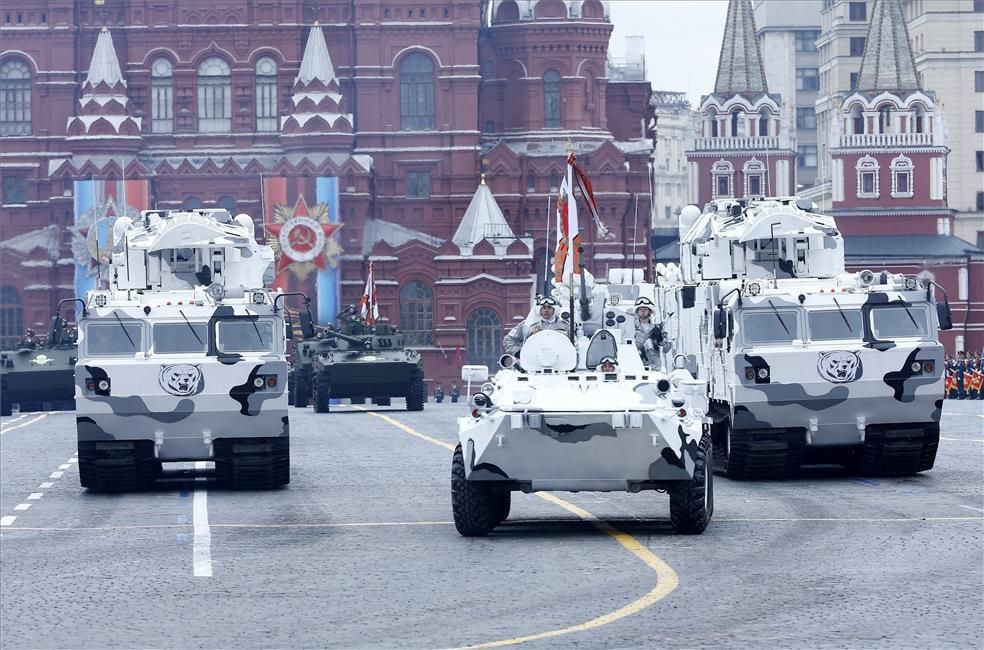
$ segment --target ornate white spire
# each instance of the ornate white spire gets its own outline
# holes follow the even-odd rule
[[[296,82],[304,84],[309,84],[316,79],[327,86],[336,79],[335,71],[329,55],[323,32],[317,20],[311,27]]]
[[[872,16],[858,78],[857,91],[912,90],[919,89],[919,81],[916,72],[906,24],[899,0],[877,0]]]
[[[730,0],[720,55],[714,93],[721,95],[744,93],[767,93],[768,89],[760,50],[756,34],[755,22],[750,0]]]
[[[110,87],[120,84],[126,87],[110,31],[104,26],[98,36],[86,79],[86,85],[93,87],[103,83]]]

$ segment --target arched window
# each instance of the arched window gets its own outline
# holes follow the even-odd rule
[[[434,67],[430,58],[420,53],[413,53],[406,57],[400,65],[400,100],[401,130],[431,130],[435,128],[434,87]]]
[[[742,169],[742,173],[744,181],[744,196],[750,198],[760,198],[766,194],[766,189],[765,178],[767,171],[765,165],[754,156],[744,164]]]
[[[495,312],[487,308],[479,308],[472,312],[466,320],[468,363],[473,364],[485,365],[491,368],[497,367],[498,360],[502,353],[502,325],[501,320]]]
[[[710,129],[706,137],[719,137],[720,133],[719,134],[718,113],[713,107],[707,112],[707,117]]]
[[[926,128],[926,119],[925,121],[926,110],[920,105],[918,103],[915,107],[915,114],[914,133],[924,133]]]
[[[192,210],[201,209],[203,206],[202,200],[195,196],[187,196],[182,203],[182,210]]]
[[[234,198],[230,196],[223,196],[219,198],[216,204],[218,208],[226,209],[230,214],[235,215],[236,213],[236,202]]]
[[[880,192],[880,181],[879,176],[880,170],[880,166],[877,160],[869,155],[860,158],[855,166],[857,179],[857,198],[879,198]]]
[[[157,58],[151,66],[151,132],[156,133],[169,133],[173,131],[173,65],[167,58]]]
[[[721,159],[712,165],[711,171],[712,177],[712,198],[729,198],[734,196],[733,185],[734,168],[731,162],[723,159]]]
[[[406,346],[433,345],[433,291],[428,285],[419,281],[411,281],[401,289],[399,298],[400,306],[400,329],[404,333]]]
[[[731,137],[743,137],[746,133],[746,121],[743,116],[743,113],[740,109],[736,108],[731,112]]]
[[[255,69],[256,77],[256,131],[261,132],[274,132],[278,130],[277,118],[278,114],[277,87],[277,65],[274,59],[270,57],[262,57],[256,63]]]
[[[4,286],[0,288],[0,349],[9,349],[15,346],[20,339],[24,335],[23,308],[19,294],[14,287]]]
[[[30,135],[32,130],[31,113],[31,70],[23,60],[11,58],[4,61],[0,67],[0,135],[9,136]]]
[[[865,133],[865,119],[861,108],[859,105],[855,104],[852,108],[850,113],[853,127],[853,133],[860,135]]]
[[[198,87],[197,91],[198,105],[198,130],[205,133],[224,132],[231,131],[232,104],[231,95],[231,72],[228,63],[219,57],[209,57],[200,64],[198,70]]]
[[[546,70],[543,77],[544,97],[544,126],[547,128],[556,128],[561,126],[561,78],[559,73],[555,70]]]
[[[486,120],[484,124],[483,131],[486,133],[491,133],[495,132],[495,122],[491,120]]]
[[[890,106],[884,106],[878,110],[879,126],[879,133],[887,133],[891,132],[891,118],[892,110]]]
[[[895,158],[891,162],[892,183],[891,194],[892,198],[909,198],[913,196],[913,178],[914,166],[912,160],[903,154],[901,154]]]
[[[771,113],[767,109],[763,108],[759,113],[758,128],[759,126],[759,136],[769,136],[769,124]]]

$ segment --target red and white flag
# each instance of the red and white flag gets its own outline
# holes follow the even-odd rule
[[[580,273],[580,250],[581,241],[578,220],[577,203],[573,194],[574,180],[574,163],[575,157],[572,152],[568,157],[567,172],[560,185],[557,203],[557,222],[558,226],[557,235],[558,239],[556,251],[554,268],[556,281],[562,282],[565,276],[575,273]]]
[[[379,313],[374,275],[373,264],[370,260],[367,279],[360,305],[360,316],[368,325],[374,325],[379,317]]]

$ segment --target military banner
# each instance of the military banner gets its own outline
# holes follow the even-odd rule
[[[343,225],[339,220],[339,203],[338,180],[334,177],[264,177],[263,182],[264,224],[268,243],[274,248],[276,259],[276,273],[274,285],[286,291],[303,291],[313,300],[317,322],[325,324],[333,322],[339,310],[340,285],[338,257],[342,251],[335,234]]]

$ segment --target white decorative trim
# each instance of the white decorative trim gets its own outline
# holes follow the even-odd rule
[[[857,186],[856,190],[857,198],[879,198],[880,194],[880,166],[877,160],[870,155],[866,155],[859,159],[855,167]],[[863,189],[862,179],[865,174],[873,174],[873,192],[865,193]]]
[[[751,177],[758,176],[759,180],[759,192],[754,195],[754,197],[762,197],[767,195],[766,188],[766,179],[767,169],[764,163],[754,157],[745,162],[742,168],[744,196],[751,198],[753,197],[750,187],[750,181]]]
[[[914,165],[911,159],[902,153],[891,161],[891,196],[894,198],[909,198],[913,197],[914,193],[913,183],[914,179]],[[906,191],[899,191],[898,186],[898,179],[903,176],[907,176]]]
[[[734,167],[730,161],[724,159],[720,159],[712,164],[711,171],[712,182],[711,193],[712,198],[729,198],[734,196]],[[725,196],[717,194],[718,184],[718,179],[725,176],[728,180],[728,192]]]

